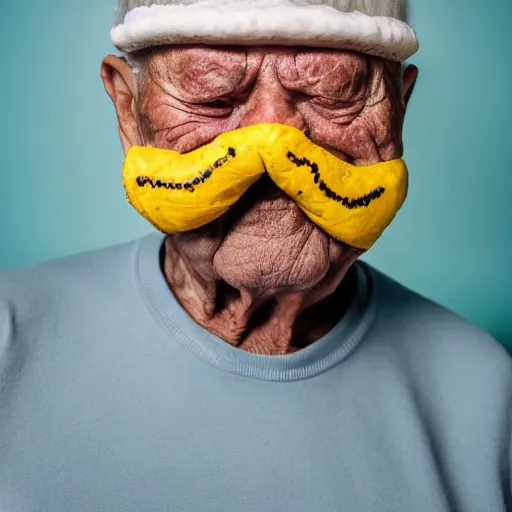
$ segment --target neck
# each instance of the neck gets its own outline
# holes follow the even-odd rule
[[[198,324],[232,345],[249,352],[267,355],[282,355],[294,352],[310,345],[329,332],[340,320],[348,308],[355,290],[355,272],[351,270],[352,261],[329,271],[322,281],[312,288],[306,290],[272,289],[268,288],[254,289],[235,289],[224,281],[216,279],[204,267],[208,263],[194,263],[181,255],[169,238],[162,248],[161,263],[164,274],[170,288],[181,305]]]

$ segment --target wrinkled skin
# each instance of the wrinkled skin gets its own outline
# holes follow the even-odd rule
[[[402,127],[406,105],[417,75],[417,69],[411,66],[402,74],[400,65],[383,59],[348,52],[301,48],[258,47],[252,48],[194,46],[152,49],[143,56],[139,80],[124,59],[109,55],[102,64],[102,78],[117,111],[121,139],[125,152],[132,145],[144,145],[187,152],[206,144],[223,132],[260,123],[283,123],[304,130],[314,142],[354,165],[367,165],[402,157]],[[195,321],[224,340],[249,352],[273,355],[290,353],[310,344],[328,332],[342,317],[351,299],[354,279],[349,269],[363,252],[331,238],[307,219],[297,206],[267,179],[263,178],[225,216],[206,227],[188,233],[168,235],[162,267],[171,290]]]

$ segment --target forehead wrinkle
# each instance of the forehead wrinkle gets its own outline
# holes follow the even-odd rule
[[[341,59],[333,70],[328,74],[333,75],[337,73],[346,75],[347,79],[343,80],[341,84],[341,92],[348,94],[351,97],[355,99],[364,96],[368,88],[370,75],[371,75],[371,63],[368,59],[363,57],[355,58],[348,57],[347,59]]]
[[[141,103],[147,109],[153,107],[155,103],[161,102],[166,96],[176,97],[177,91],[169,78],[168,67],[162,64],[162,61],[166,61],[161,54],[154,54],[150,60],[147,67],[147,75],[148,79],[144,81],[144,92]]]
[[[298,52],[294,57],[294,63],[299,77],[301,77],[304,81],[310,85],[320,82],[331,70],[328,65],[326,66],[322,66],[327,60],[328,55],[324,52],[318,51],[310,51],[308,52]],[[335,66],[338,67],[339,63]]]
[[[156,70],[155,77],[162,83],[164,88],[169,94],[181,96],[192,99],[196,98],[211,97],[229,93],[238,87],[244,78],[247,66],[247,52],[234,49],[200,47],[170,48],[163,56],[154,60],[153,66]]]
[[[352,52],[332,51],[320,51],[303,52],[297,53],[294,57],[294,64],[296,68],[293,72],[296,82],[303,85],[313,91],[328,95],[338,96],[345,93],[352,97],[364,96],[367,88],[371,61],[364,56]]]

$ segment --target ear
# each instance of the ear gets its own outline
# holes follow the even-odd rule
[[[137,122],[136,109],[136,100],[138,88],[136,76],[128,63],[124,58],[113,55],[109,55],[103,60],[100,72],[106,91],[112,100],[117,114],[119,129],[119,134],[125,154],[131,146],[140,145],[140,139]]]
[[[404,71],[402,81],[402,103],[406,109],[414,89],[418,76],[418,68],[413,65],[409,65]]]

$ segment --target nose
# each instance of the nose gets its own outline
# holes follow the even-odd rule
[[[240,121],[240,128],[263,123],[277,123],[292,126],[304,131],[306,128],[306,124],[302,115],[298,110],[294,100],[293,93],[287,90],[279,83],[274,76],[269,80],[258,83],[253,90],[246,104],[246,107]]]

